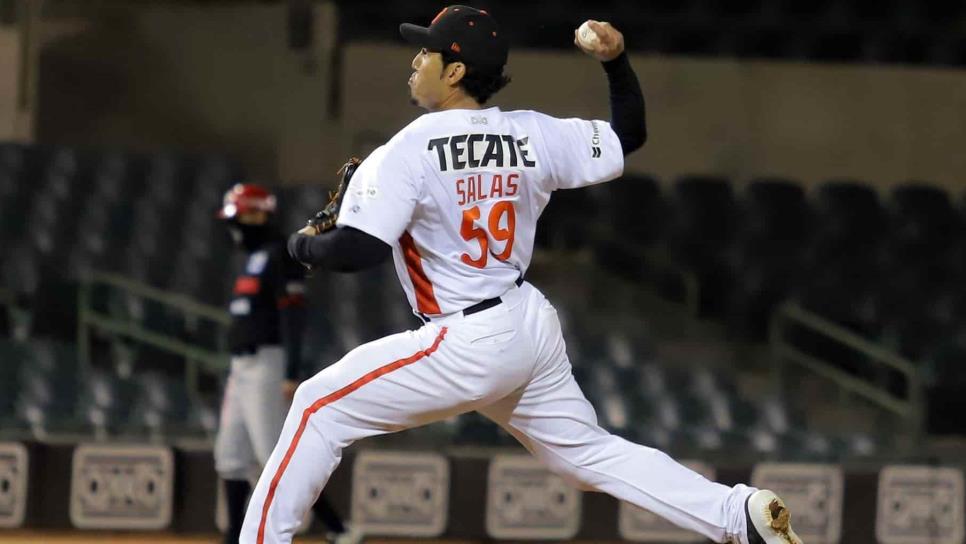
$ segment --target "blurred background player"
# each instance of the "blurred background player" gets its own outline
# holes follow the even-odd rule
[[[249,477],[265,463],[280,433],[285,415],[300,378],[301,342],[305,321],[304,268],[289,257],[285,249],[285,240],[272,222],[278,205],[275,196],[262,186],[250,183],[236,185],[226,192],[218,217],[224,220],[232,240],[245,256],[236,265],[229,312],[231,317],[228,339],[231,356],[230,374],[225,389],[214,453],[216,470],[224,482],[228,521],[224,542],[230,544],[238,542],[250,486]],[[314,511],[323,521],[335,542],[353,542],[341,519],[324,498],[319,498]]]

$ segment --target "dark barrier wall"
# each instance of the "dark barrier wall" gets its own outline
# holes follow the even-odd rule
[[[462,450],[447,456],[428,452],[355,449],[347,454],[324,491],[338,512],[353,518],[353,522],[388,536],[488,540],[561,540],[614,541],[630,535],[659,534],[676,529],[652,516],[632,513],[608,495],[578,492],[547,472],[521,450],[489,451]],[[211,452],[204,449],[175,449],[153,446],[94,444],[80,446],[30,444],[25,448],[29,459],[26,518],[20,527],[42,529],[78,527],[101,530],[108,528],[170,530],[189,533],[213,532],[219,502]],[[905,541],[962,542],[964,508],[962,467],[797,465],[767,464],[712,467],[696,463],[694,469],[714,473],[717,480],[725,484],[753,481],[780,491],[793,508],[799,532],[815,541],[876,542],[898,542]],[[17,467],[8,458],[11,449],[24,449],[20,444],[0,443],[0,475],[6,483],[3,508],[18,501]],[[316,523],[310,530],[314,532],[324,529]],[[0,507],[0,525],[6,521]]]

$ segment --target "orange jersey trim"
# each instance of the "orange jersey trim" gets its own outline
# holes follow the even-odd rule
[[[433,286],[422,266],[421,257],[412,237],[408,232],[404,232],[399,241],[401,246],[408,272],[414,287],[418,311],[424,314],[436,315],[442,313],[436,299]]]

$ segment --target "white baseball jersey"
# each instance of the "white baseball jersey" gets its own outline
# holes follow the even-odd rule
[[[480,110],[450,110],[425,114],[408,125],[387,143],[374,151],[355,172],[337,225],[355,227],[392,245],[396,271],[413,308],[425,315],[445,315],[505,293],[525,272],[531,260],[537,221],[554,190],[576,188],[617,178],[623,171],[623,152],[617,136],[607,122],[556,118],[533,111],[504,112],[496,107]]]

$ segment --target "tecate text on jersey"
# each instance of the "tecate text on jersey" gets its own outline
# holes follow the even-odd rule
[[[528,136],[516,140],[512,135],[504,135],[475,133],[456,135],[429,140],[427,150],[435,150],[438,156],[440,171],[495,167],[536,167],[536,162],[530,155]]]

